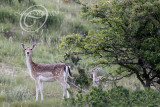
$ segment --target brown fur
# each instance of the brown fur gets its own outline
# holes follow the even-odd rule
[[[32,61],[32,50],[33,50],[35,46],[34,44],[31,49],[31,47],[25,47],[24,44],[21,44],[24,49],[25,49],[25,53],[27,57],[27,62],[30,73],[31,72],[30,76],[31,75],[35,81],[36,87],[36,100],[38,100],[38,93],[40,89],[41,95],[41,100],[43,100],[42,83],[42,82],[46,82],[51,80],[52,82],[54,78],[56,80],[63,86],[63,90],[66,91],[67,91],[67,96],[68,98],[69,94],[67,90],[66,89],[66,88],[70,88],[69,84],[67,83],[66,78],[68,78],[67,73],[71,71],[70,70],[66,71],[66,68],[67,66],[69,70],[69,66],[64,63],[48,64],[42,64],[36,63]],[[65,92],[63,92],[63,97],[65,94]]]
[[[99,84],[99,82],[102,78],[102,76],[97,76],[97,72],[101,69],[99,68],[95,68],[93,69],[89,70],[91,71],[87,71],[91,74],[93,74],[93,86],[98,86]]]

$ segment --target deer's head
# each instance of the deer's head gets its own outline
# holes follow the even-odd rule
[[[90,74],[96,73],[96,72],[100,70],[100,68],[95,68],[87,72]]]
[[[22,42],[21,45],[22,47],[25,51],[26,56],[30,56],[32,54],[32,50],[35,48],[36,44],[32,45],[32,47],[25,47],[25,46]]]

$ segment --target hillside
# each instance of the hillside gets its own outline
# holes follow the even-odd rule
[[[1,61],[0,68],[0,72],[1,76],[0,83],[1,84],[0,89],[0,93],[1,93],[0,97],[1,101],[0,105],[5,107],[10,105],[13,106],[20,105],[27,106],[36,106],[40,105],[40,104],[31,100],[35,100],[35,84],[28,74],[28,71],[26,65],[26,58],[23,50],[20,44],[23,43],[28,46],[30,46],[34,43],[37,43],[37,46],[33,52],[33,60],[38,63],[48,63],[65,62],[64,57],[65,51],[59,48],[60,37],[68,34],[75,33],[80,33],[82,34],[87,32],[88,26],[85,21],[82,20],[80,16],[81,6],[71,1],[71,2],[67,3],[63,1],[55,0],[46,0],[48,1],[40,0],[28,0],[30,1],[22,0],[1,0],[0,3],[0,63]],[[20,23],[21,14],[30,7],[35,5],[43,5],[47,9],[48,13],[48,17],[46,22],[42,28],[37,31],[33,32],[24,31],[21,27]],[[44,88],[45,92],[44,93],[45,102],[42,101],[41,106],[45,105],[46,106],[54,105],[61,106],[62,104],[62,88],[59,83],[55,82],[56,83],[45,83]],[[31,29],[37,29],[43,18],[39,20],[38,19],[36,25]],[[31,19],[27,20],[29,22],[34,20]]]

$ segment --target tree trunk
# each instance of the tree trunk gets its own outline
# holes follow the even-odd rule
[[[146,89],[150,88],[151,84],[151,82],[149,78],[147,78],[146,81],[145,87],[144,88]]]
[[[151,81],[148,75],[143,77],[144,78],[143,80],[139,73],[136,73],[137,77],[145,89],[146,89],[150,88],[151,84]]]

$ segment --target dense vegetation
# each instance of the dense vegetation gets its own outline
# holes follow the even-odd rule
[[[84,106],[91,107],[107,107],[105,106],[113,107],[117,107],[136,106],[146,106],[151,107],[158,106],[160,103],[159,104],[160,98],[160,93],[157,92],[152,90],[139,90],[132,92],[129,90],[119,86],[118,87],[114,87],[113,89],[106,91],[105,91],[100,88],[93,87],[93,89],[89,91],[90,92],[83,94],[80,90],[76,97],[70,98],[71,99],[66,99],[66,103],[69,104],[71,105],[69,106],[84,107]]]
[[[78,54],[82,55],[82,54],[90,56],[95,58],[93,65],[101,65],[116,64],[120,65],[120,69],[118,71],[119,74],[123,76],[129,76],[135,74],[141,83],[145,88],[149,88],[152,85],[156,85],[160,83],[160,68],[159,70],[160,64],[160,38],[159,34],[160,22],[160,1],[158,0],[119,0],[121,1],[113,0],[109,0],[111,1],[99,2],[90,6],[83,7],[83,16],[89,18],[90,22],[97,25],[97,30],[89,30],[88,35],[74,34],[67,36],[62,39],[63,43],[61,44],[69,48],[68,54]]]

